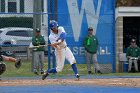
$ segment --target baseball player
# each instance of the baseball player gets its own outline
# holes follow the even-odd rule
[[[138,62],[137,62],[140,55],[140,49],[137,45],[136,43],[136,39],[131,39],[131,45],[127,48],[126,55],[127,58],[129,63],[128,70],[128,72],[131,72],[132,64],[133,63],[134,63],[135,71],[138,72]]]
[[[49,36],[49,39],[51,43],[50,46],[54,48],[55,48],[56,64],[57,65],[56,68],[53,68],[48,70],[43,74],[42,79],[43,80],[51,73],[56,73],[61,72],[64,66],[65,59],[67,59],[69,62],[74,72],[77,79],[81,78],[80,77],[79,73],[78,75],[78,70],[77,70],[75,57],[74,57],[72,52],[71,51],[67,46],[66,39],[65,41],[66,37],[66,33],[63,27],[57,25],[59,24],[54,20],[53,19],[50,23],[50,26],[51,32]]]
[[[44,54],[45,48],[43,47],[37,47],[39,48],[34,48],[33,51],[33,58],[34,62],[33,60],[34,64],[34,74],[39,75],[38,73],[40,70],[41,75],[42,74],[45,72],[43,71],[44,65]],[[36,35],[32,37],[32,42],[33,46],[38,46],[45,45],[45,41],[44,36],[42,36],[39,28],[37,28],[36,31]]]
[[[97,53],[98,47],[99,45],[98,40],[94,34],[93,33],[93,29],[94,28],[90,27],[88,29],[88,34],[85,38],[84,41],[84,45],[86,52],[86,58],[87,66],[88,74],[92,74],[91,67],[91,61],[93,65],[94,63],[95,68],[94,66],[95,72],[95,73],[99,73],[102,74],[101,70],[100,72],[100,67],[97,60]]]
[[[0,75],[2,75],[6,70],[6,65],[3,61],[11,62],[15,62],[15,66],[17,69],[20,68],[21,64],[21,59],[17,59],[12,57],[5,56],[4,54],[5,53],[1,51],[1,47],[0,49]]]

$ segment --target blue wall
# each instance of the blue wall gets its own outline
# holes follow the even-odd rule
[[[71,49],[75,56],[77,60],[77,63],[85,63],[85,56],[83,44],[83,40],[85,36],[86,36],[88,32],[87,29],[89,26],[94,28],[94,32],[98,39],[100,44],[100,46],[98,50],[98,59],[100,63],[110,63],[115,64],[115,42],[115,34],[114,25],[115,27],[114,16],[115,16],[114,9],[115,1],[113,0],[57,0],[57,13],[54,14],[57,14],[57,20],[59,24],[59,25],[64,27],[67,33],[67,41],[68,45]],[[103,48],[105,51],[105,53],[100,52]]]

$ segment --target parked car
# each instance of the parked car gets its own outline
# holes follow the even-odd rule
[[[33,29],[31,28],[17,27],[9,27],[5,28],[1,28],[0,31],[0,44],[12,44],[25,45],[29,45],[30,44],[33,33]]]
[[[0,43],[1,45],[5,44],[9,44],[22,45],[29,45],[32,39],[33,33],[33,29],[32,28],[18,27],[9,27],[5,28],[1,28],[0,31]],[[47,36],[46,35],[45,38],[44,36],[46,43],[48,40]]]
[[[15,55],[15,53],[23,54],[27,52],[26,48],[23,48],[25,45],[25,47],[30,45],[30,44],[32,40],[33,33],[33,29],[32,28],[18,27],[8,27],[4,28],[1,28],[0,31],[0,46],[9,46],[14,45],[21,46],[17,48],[11,48],[9,49],[8,47],[8,52],[6,47],[5,48],[3,47],[4,52],[7,52],[10,54]],[[47,44],[48,39],[47,35],[46,37],[45,35],[44,37]],[[47,54],[47,52],[48,48],[46,46],[45,50],[45,54]],[[23,47],[21,47],[22,45]],[[6,48],[6,51],[5,50]]]

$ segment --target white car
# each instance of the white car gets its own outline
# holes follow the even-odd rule
[[[17,27],[8,27],[6,28],[1,28],[0,31],[0,44],[12,44],[25,45],[29,45],[29,44],[31,41],[33,33],[33,29],[31,28]]]
[[[0,31],[0,43],[1,45],[5,44],[9,44],[22,45],[29,45],[32,39],[33,33],[33,29],[32,28],[18,27],[9,27],[5,28],[1,28]],[[48,38],[46,37],[44,37],[46,42],[47,42]]]

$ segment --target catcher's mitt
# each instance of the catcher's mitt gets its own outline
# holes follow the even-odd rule
[[[0,75],[4,73],[6,70],[6,64],[4,63],[0,63]]]
[[[17,68],[20,68],[22,64],[21,61],[21,59],[18,59],[15,64],[16,69]]]

